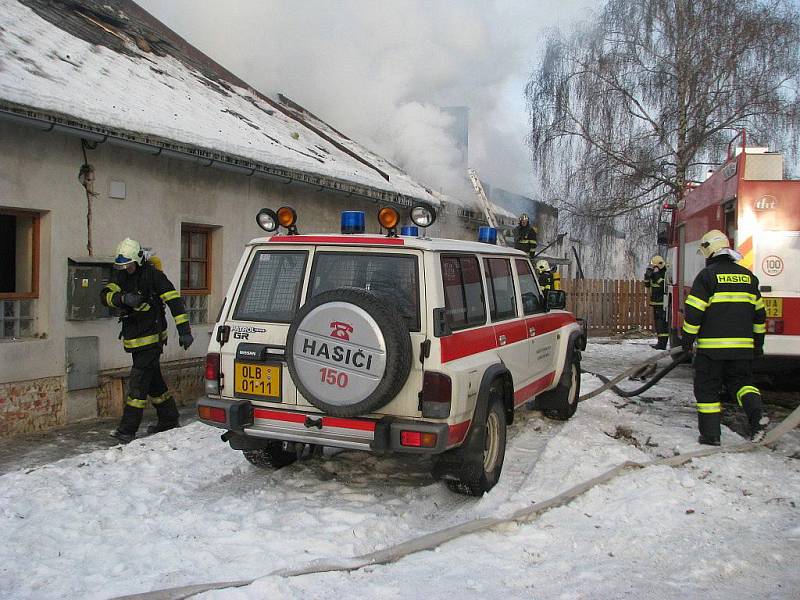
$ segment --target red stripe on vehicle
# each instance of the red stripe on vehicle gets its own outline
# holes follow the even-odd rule
[[[536,330],[536,335],[540,335],[551,332],[571,323],[575,323],[576,321],[573,315],[568,313],[559,313],[557,314],[544,314],[540,316],[529,316],[528,321],[533,323]]]
[[[528,338],[528,332],[525,320],[517,320],[498,324],[494,326],[495,332],[497,339],[497,345],[501,346],[499,337],[502,335],[506,336],[506,340],[503,346],[507,346],[517,342],[523,341]]]
[[[331,417],[323,417],[322,424],[326,426],[342,428],[354,429],[366,431],[375,431],[375,422],[371,421],[350,419]]]
[[[375,422],[366,420],[348,419],[318,415],[310,415],[298,413],[283,412],[257,408],[254,411],[255,418],[300,423],[305,423],[307,417],[314,419],[322,418],[322,425],[327,426],[341,428],[353,429],[365,431],[375,431]]]
[[[497,341],[495,335],[494,327],[490,326],[460,332],[441,338],[441,359],[442,363],[454,360],[489,350],[497,347]]]
[[[544,390],[551,385],[554,379],[555,372],[551,372],[514,392],[514,400],[515,406],[527,401],[534,397],[535,395]]]
[[[283,243],[328,244],[369,245],[404,245],[404,239],[395,237],[370,237],[344,236],[320,236],[298,235],[289,236],[283,235],[278,235],[268,238],[268,242]]]
[[[460,443],[465,437],[469,428],[471,421],[469,420],[449,426],[448,431],[448,447]]]

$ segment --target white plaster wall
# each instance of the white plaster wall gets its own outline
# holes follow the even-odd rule
[[[291,205],[298,211],[300,232],[338,232],[340,210],[363,210],[367,212],[368,230],[377,232],[377,204],[299,184],[288,185],[196,165],[183,161],[153,156],[104,143],[88,153],[88,160],[96,169],[95,191],[99,194],[93,201],[93,247],[95,256],[112,256],[118,241],[127,236],[153,247],[163,262],[165,272],[177,287],[179,283],[181,222],[216,226],[212,239],[212,294],[208,312],[210,321],[215,318],[245,243],[263,234],[254,221],[259,208]],[[37,305],[37,330],[47,338],[0,342],[0,383],[65,374],[65,337],[99,336],[100,370],[130,366],[130,361],[118,339],[119,326],[115,318],[86,322],[66,321],[67,257],[86,257],[86,195],[76,176],[83,161],[79,138],[44,132],[14,124],[0,122],[0,206],[44,211],[41,226],[40,295]],[[174,324],[170,321],[170,342],[165,349],[164,360],[204,356],[213,324],[192,326],[196,342],[187,353],[178,347]],[[428,234],[471,238],[458,217],[448,216],[429,230]],[[110,181],[124,181],[127,197],[123,200],[109,198]]]

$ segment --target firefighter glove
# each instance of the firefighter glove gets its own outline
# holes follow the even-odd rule
[[[122,295],[122,303],[131,308],[135,308],[141,304],[143,299],[142,295],[134,292],[129,292]]]
[[[186,350],[192,345],[194,339],[191,333],[187,333],[179,335],[179,345]]]
[[[684,333],[681,339],[683,350],[687,355],[691,355],[693,351],[693,347],[695,339],[695,336],[689,335],[684,332]]]

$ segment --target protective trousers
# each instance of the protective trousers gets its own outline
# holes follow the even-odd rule
[[[177,425],[179,414],[173,397],[169,392],[161,372],[159,360],[161,353],[160,346],[132,353],[133,365],[131,370],[127,397],[121,421],[118,430],[125,434],[134,435],[140,426],[147,399],[149,396],[157,412],[159,429],[167,429]]]
[[[720,391],[725,387],[731,395],[735,395],[738,403],[744,410],[752,433],[758,429],[762,413],[762,403],[760,391],[752,385],[752,360],[715,360],[703,354],[697,354],[694,359],[694,393],[697,405],[699,433],[705,437],[719,439],[721,434],[721,414]]]
[[[653,307],[654,324],[658,340],[658,344],[664,348],[666,347],[669,336],[668,325],[666,318],[666,313],[664,308],[660,306]]]

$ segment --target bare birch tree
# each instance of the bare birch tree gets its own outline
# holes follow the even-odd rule
[[[595,20],[566,35],[554,31],[546,40],[542,62],[525,87],[531,125],[529,140],[535,173],[546,196],[561,198],[560,208],[572,215],[573,229],[600,242],[612,228],[623,229],[628,236],[654,244],[656,211],[663,201],[681,199],[685,181],[699,177],[711,164],[718,163],[735,129],[748,128],[749,138],[762,145],[785,146],[796,156],[800,105],[798,82],[800,71],[800,14],[791,0],[739,0],[730,3],[713,0],[608,0]]]

